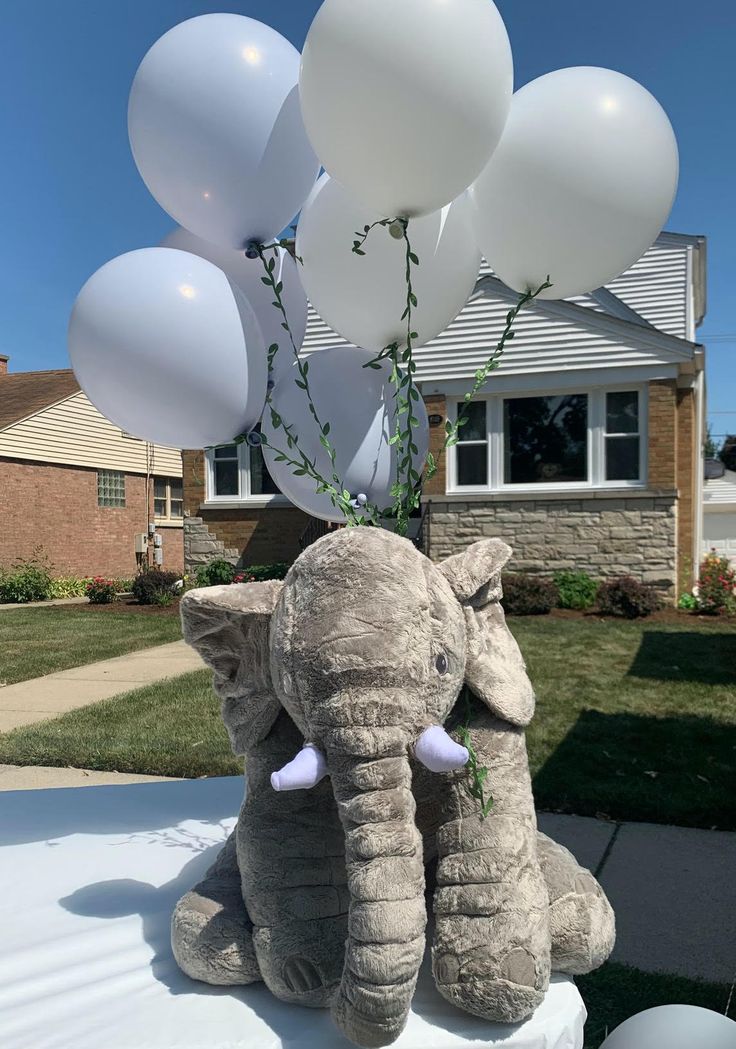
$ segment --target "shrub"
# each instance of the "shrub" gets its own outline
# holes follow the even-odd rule
[[[602,614],[633,619],[646,617],[658,609],[661,603],[656,591],[650,586],[642,583],[629,576],[624,576],[601,583],[598,593],[598,609]]]
[[[502,582],[503,593],[502,604],[506,612],[511,615],[544,615],[549,613],[555,605],[557,600],[557,589],[551,580],[532,575],[522,574],[510,574],[504,576]]]
[[[222,585],[232,584],[236,571],[235,567],[228,561],[221,559],[217,559],[207,563],[199,568],[196,573],[196,580],[199,587]]]
[[[279,580],[284,579],[288,572],[291,566],[289,564],[280,562],[270,564],[245,566],[238,574],[244,577],[239,581],[250,582],[256,581]]]
[[[116,595],[116,581],[97,576],[86,584],[86,594],[91,604],[108,604],[114,602]]]
[[[86,589],[89,579],[74,577],[59,577],[51,580],[48,595],[49,599],[60,599],[86,596]]]
[[[678,608],[687,611],[696,611],[698,608],[698,599],[691,593],[683,593],[678,600]]]
[[[584,571],[568,571],[555,573],[554,580],[558,593],[558,607],[568,609],[584,610],[593,607],[600,584]]]
[[[44,600],[48,599],[52,583],[51,574],[51,567],[39,547],[29,559],[16,561],[13,565],[10,572],[3,574],[0,578],[0,603],[25,603]]]
[[[160,604],[160,595],[168,595],[173,600],[175,593],[175,585],[181,577],[176,573],[152,569],[143,572],[136,577],[132,585],[132,592],[138,603],[143,605]]]
[[[736,612],[736,570],[731,568],[729,560],[712,552],[705,559],[700,566],[699,579],[696,593],[698,608],[702,613],[715,615]]]

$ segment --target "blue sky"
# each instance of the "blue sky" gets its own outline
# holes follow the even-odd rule
[[[5,0],[0,38],[0,140],[3,152],[0,167],[0,352],[11,354],[12,370],[66,367],[66,324],[76,293],[90,274],[108,259],[136,247],[156,244],[173,225],[148,194],[135,169],[126,138],[127,95],[138,63],[150,45],[173,24],[198,14],[221,10],[236,11],[268,22],[300,47],[319,0],[241,0],[236,3],[175,0]],[[706,234],[709,239],[709,306],[699,338],[719,337],[708,348],[709,409],[714,432],[736,431],[736,308],[732,305],[736,278],[734,185],[736,178],[736,136],[734,132],[736,7],[732,0],[531,0],[497,0],[514,48],[517,87],[554,68],[582,64],[608,66],[636,78],[658,97],[672,119],[681,151],[681,188],[667,228],[680,232]]]

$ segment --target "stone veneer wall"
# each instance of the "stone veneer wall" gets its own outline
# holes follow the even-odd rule
[[[211,533],[201,518],[187,516],[184,520],[184,560],[185,572],[190,573],[195,572],[197,568],[213,560],[220,559],[228,561],[234,565],[238,563],[240,551],[226,548],[224,543]]]
[[[677,523],[675,494],[663,494],[581,499],[505,499],[465,502],[432,498],[429,531],[429,552],[432,559],[443,559],[486,537],[501,537],[515,549],[510,569],[548,575],[560,570],[584,570],[599,579],[627,574],[655,586],[670,597],[674,597],[677,589]]]

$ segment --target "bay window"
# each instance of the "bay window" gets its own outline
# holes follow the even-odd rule
[[[448,490],[460,492],[557,490],[636,486],[645,484],[645,389],[629,388],[607,390],[595,389],[513,396],[491,395],[472,402],[467,413],[467,422],[458,430],[458,442],[448,453]],[[447,406],[450,419],[462,407],[462,401]]]

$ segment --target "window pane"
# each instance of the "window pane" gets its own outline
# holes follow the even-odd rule
[[[229,445],[215,448],[214,455],[216,460],[221,460],[237,459],[237,445]]]
[[[102,507],[125,508],[125,474],[117,471],[99,470],[97,474],[97,484],[98,506]]]
[[[634,391],[607,393],[607,407],[606,432],[610,434],[638,434],[639,427],[638,393]]]
[[[216,459],[214,464],[215,490],[216,495],[221,496],[239,496],[239,466],[237,460],[233,461],[232,460],[220,461]]]
[[[487,445],[483,444],[475,445],[465,445],[459,444],[456,449],[457,457],[457,486],[486,486],[488,482],[488,458]]]
[[[165,502],[166,496],[166,490],[167,484],[166,479],[160,478],[156,478],[154,481],[154,495],[156,499],[163,499]]]
[[[606,437],[606,479],[610,481],[621,480],[634,481],[640,479],[640,438],[636,437]]]
[[[587,447],[588,425],[588,397],[583,394],[561,396],[512,399],[504,402],[505,484],[520,484],[584,482],[588,479]]]
[[[179,519],[183,517],[183,501],[179,500],[171,500],[170,515],[173,520],[174,518]]]
[[[183,497],[183,482],[181,478],[172,478],[169,483],[170,485],[171,499],[181,500]]]
[[[476,401],[469,404],[466,415],[467,422],[459,428],[458,433],[460,442],[466,442],[476,440],[487,441],[486,410],[486,401]],[[462,409],[462,405],[458,405],[458,414],[460,414]]]
[[[266,467],[261,449],[252,447],[250,450],[250,486],[252,495],[262,495],[279,494],[280,491],[272,479]]]
[[[166,517],[166,498],[162,499],[154,498],[154,510],[155,516],[160,517]]]

